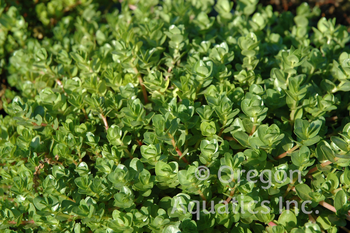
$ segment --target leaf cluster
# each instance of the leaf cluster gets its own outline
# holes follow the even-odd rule
[[[35,14],[26,19],[22,14],[26,7],[0,1],[0,69],[12,89],[6,91],[2,98],[5,114],[0,116],[0,230],[4,232],[218,232],[303,233],[336,232],[350,220],[350,116],[350,64],[349,33],[333,19],[318,18],[320,11],[304,3],[297,8],[297,16],[290,12],[276,13],[271,6],[264,7],[255,0],[238,0],[234,3],[227,0],[163,0],[137,0],[108,2],[93,0],[36,1]],[[263,180],[235,179],[227,183],[230,174],[223,171],[223,181],[217,176],[224,165],[235,172],[252,171],[257,174],[270,172],[269,186]],[[204,165],[210,173],[207,179],[198,179],[197,168]],[[297,203],[289,211],[285,205],[280,209],[280,198]],[[239,200],[236,206],[229,205],[229,213],[222,211],[232,199]],[[304,201],[309,201],[307,208],[311,215],[299,210]],[[270,201],[268,214],[262,214],[265,199]],[[297,170],[302,178],[283,176]],[[195,205],[195,201],[208,203],[207,210]],[[32,26],[36,21],[41,29]]]

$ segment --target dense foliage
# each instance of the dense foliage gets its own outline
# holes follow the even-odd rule
[[[11,6],[1,1],[0,12],[0,45],[1,73],[12,88],[1,94],[6,115],[0,116],[0,232],[230,232],[300,233],[339,232],[350,219],[350,116],[350,50],[348,44],[350,37],[345,27],[336,25],[335,19],[319,19],[320,11],[316,8],[311,10],[306,3],[298,7],[296,17],[290,12],[278,13],[273,11],[271,6],[263,7],[255,0],[239,0],[234,4],[227,0],[164,0],[136,0],[106,5],[92,0],[55,0],[36,4],[36,14],[28,16],[27,21],[21,13],[26,7]],[[252,180],[242,174],[241,179],[236,176],[246,170],[258,174],[268,171],[273,176]],[[281,201],[294,201],[288,212],[285,204],[281,208]],[[233,200],[239,201],[236,205],[226,204]],[[290,171],[300,171],[289,178]],[[229,169],[235,170],[234,178],[230,174]],[[205,168],[198,177],[198,168]],[[269,210],[266,214],[261,213],[267,206]]]

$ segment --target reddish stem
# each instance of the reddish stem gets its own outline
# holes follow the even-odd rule
[[[328,203],[324,201],[320,201],[319,204],[320,205],[335,213],[336,213],[336,211],[335,207]],[[347,220],[350,221],[350,210],[347,215],[345,215]],[[294,186],[292,189],[294,191],[296,191]]]
[[[104,123],[106,131],[110,128],[109,127],[106,117],[101,113],[101,117]]]
[[[275,224],[275,223],[271,221],[271,222],[268,223],[269,226],[274,227],[272,226],[277,226],[277,224]]]
[[[23,225],[28,224],[35,224],[34,220],[31,220],[27,221],[21,221],[20,225],[21,224]],[[10,221],[7,223],[11,224],[15,224],[18,222],[14,221]]]
[[[86,120],[88,120],[88,117],[84,108],[82,108],[82,110],[84,114]]]
[[[206,199],[204,195],[200,189],[198,187],[198,192],[202,199],[203,200],[207,201],[206,200]]]
[[[131,8],[129,9],[133,11],[137,9],[137,6],[130,4],[128,4],[128,7]]]
[[[326,121],[335,121],[339,119],[339,117],[337,116],[333,116],[335,117],[330,117],[326,118]]]
[[[230,195],[225,201],[225,204],[227,204],[231,201],[232,197],[234,194],[235,190],[233,190],[235,189],[231,190]]]
[[[317,171],[317,166],[313,167],[312,170],[311,168],[307,174],[308,175],[309,175]],[[327,161],[327,162],[321,164],[322,167],[324,167],[333,163],[331,161]]]
[[[336,211],[335,207],[331,205],[324,201],[320,201],[319,204],[324,207],[330,210],[335,213]]]
[[[40,126],[45,127],[49,124],[43,123],[42,122]],[[34,122],[31,123],[35,126],[38,126],[38,124]],[[51,126],[54,127],[53,123]],[[56,128],[59,129],[59,128],[60,127]]]
[[[256,129],[256,125],[254,123],[251,133],[250,132],[249,136],[253,135]]]
[[[168,73],[170,73],[172,71],[172,67],[169,67],[168,69]],[[165,78],[166,81],[169,77],[169,76],[168,74]]]
[[[177,146],[174,138],[169,132],[168,134],[171,139],[172,144],[177,153],[182,160],[187,164],[189,164],[189,163],[185,157],[183,157],[185,156],[181,157],[183,155],[181,151]]]
[[[220,137],[222,134],[224,130],[224,128],[222,128],[219,133],[218,136]]]
[[[223,138],[228,141],[236,141],[236,142],[238,141],[234,138],[229,136],[224,136]]]
[[[299,148],[299,145],[297,145],[295,146],[289,150],[285,152],[274,158],[274,159],[279,160],[277,159],[281,159],[288,155],[290,153],[294,151]]]
[[[63,86],[62,82],[58,79],[55,80],[56,82],[61,88],[64,93],[65,96],[69,95],[65,92],[65,91],[63,87]]]
[[[145,87],[142,81],[141,76],[139,76],[139,80],[141,85],[142,90],[144,99],[146,104],[148,103],[148,101],[147,92]]]
[[[316,221],[314,217],[310,214],[308,214],[309,220],[313,223],[317,222]]]
[[[146,88],[144,85],[142,78],[139,72],[136,67],[134,67],[134,71],[136,72],[138,79],[142,89],[144,100],[146,105],[148,102],[148,98]]]
[[[283,4],[284,11],[288,11],[288,5],[287,0],[282,0],[282,4]]]
[[[140,140],[136,139],[137,142],[139,146],[142,146],[142,142]]]

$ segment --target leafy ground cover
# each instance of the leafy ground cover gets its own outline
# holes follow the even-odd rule
[[[304,2],[307,2],[311,8],[316,7],[320,8],[321,12],[320,16],[328,18],[336,18],[338,24],[342,24],[348,28],[348,32],[350,32],[350,2],[345,0],[310,0],[306,1],[294,0],[286,1],[288,0],[263,0],[261,4],[268,5],[272,5],[275,10],[281,12],[286,11],[290,11],[295,14],[297,7]]]
[[[3,113],[0,117],[0,228],[2,232],[235,232],[293,233],[349,232],[346,226],[350,219],[350,103],[350,37],[346,26],[337,24],[336,19],[322,18],[319,8],[302,3],[292,12],[274,12],[272,5],[264,6],[253,0],[228,1],[224,0],[182,1],[124,1],[120,2],[55,0],[51,1],[16,3],[0,2],[0,65],[2,77],[10,87],[1,92]],[[35,12],[25,10],[35,2]]]

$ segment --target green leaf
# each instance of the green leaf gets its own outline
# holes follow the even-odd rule
[[[247,134],[241,131],[238,131],[233,133],[233,137],[244,147],[249,147],[248,136]]]
[[[292,211],[288,210],[286,210],[282,212],[278,219],[278,223],[282,225],[283,225],[289,232],[292,228],[297,227],[297,219],[295,215]]]
[[[345,170],[343,174],[343,178],[346,185],[350,185],[350,169],[349,168],[345,168]]]
[[[347,203],[348,198],[344,190],[342,190],[338,191],[335,195],[334,200],[334,206],[337,211],[342,209]]]
[[[36,55],[38,61],[44,61],[46,60],[48,56],[47,52],[45,48],[39,48],[41,49],[37,50]]]
[[[297,194],[303,201],[310,200],[312,199],[310,195],[310,194],[312,191],[310,187],[308,185],[304,184],[299,184],[295,186],[295,187]]]
[[[200,126],[201,131],[203,136],[211,136],[215,134],[216,134],[216,127],[215,123],[211,121],[212,122],[209,122],[203,121]]]

